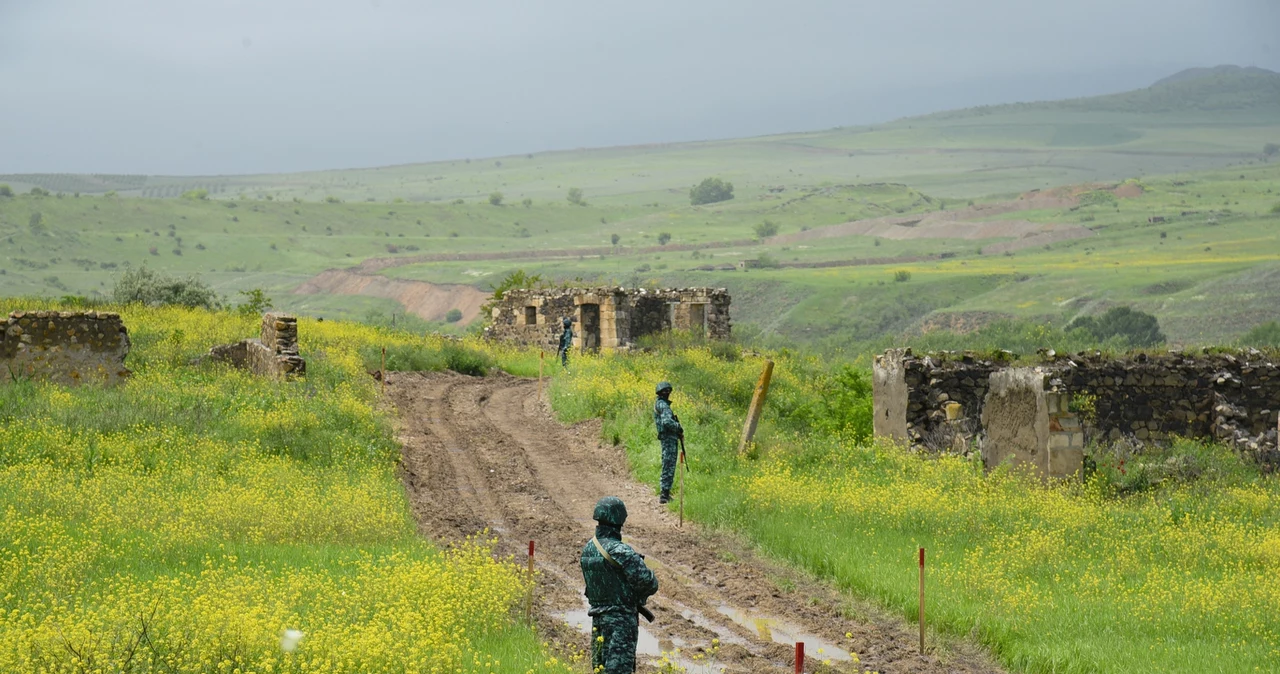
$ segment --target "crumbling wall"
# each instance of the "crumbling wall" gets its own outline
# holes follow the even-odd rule
[[[873,427],[875,436],[890,438],[897,441],[906,441],[908,437],[907,419],[908,393],[903,362],[904,352],[900,349],[889,349],[884,355],[876,355],[873,370]]]
[[[90,382],[112,385],[123,382],[130,374],[123,364],[131,346],[127,331],[118,314],[106,312],[17,311],[10,314],[0,333],[0,380],[11,381],[17,378],[29,378],[65,385],[75,385]]]
[[[731,336],[730,297],[726,289],[694,288],[660,289],[626,289],[619,287],[596,287],[541,290],[518,289],[507,291],[491,310],[491,322],[484,334],[490,338],[553,350],[557,348],[562,328],[561,321],[565,316],[574,319],[574,347],[580,350],[589,343],[604,349],[630,348],[641,336],[677,329],[693,331],[712,339],[727,339]],[[584,325],[588,305],[598,306],[599,324]]]
[[[1060,355],[1050,351],[1041,354],[1039,368],[1048,378],[1048,388],[1092,404],[1088,430],[1097,440],[1135,439],[1139,441],[1160,441],[1175,436],[1227,442],[1267,465],[1280,465],[1280,454],[1276,448],[1276,427],[1280,404],[1280,368],[1268,353],[1250,349],[1228,353],[1203,351],[1198,353],[1135,354],[1119,358],[1104,357],[1100,352]],[[911,444],[927,445],[930,438],[945,434],[947,421],[943,407],[948,400],[962,403],[965,417],[983,420],[979,432],[986,431],[986,419],[996,418],[984,409],[995,374],[1011,367],[1012,353],[985,360],[970,354],[945,353],[914,356],[908,349],[900,354],[907,392],[906,435]],[[877,376],[887,376],[888,358],[880,358],[876,364]],[[887,390],[885,402],[876,405],[891,406],[894,396]]]
[[[986,434],[981,447],[985,466],[993,467],[1008,463],[1015,467],[1029,466],[1042,476],[1061,478],[1079,476],[1082,470],[1085,441],[1077,416],[1069,411],[1070,395],[1054,385],[1054,380],[1040,368],[1011,368],[993,372],[989,378],[989,391],[983,403],[981,422]]]
[[[209,358],[215,361],[224,362],[241,369],[246,369],[263,376],[281,377],[305,374],[306,362],[299,354],[297,323],[296,318],[285,314],[270,312],[263,315],[260,338],[243,340],[234,344],[214,346],[210,351]]]

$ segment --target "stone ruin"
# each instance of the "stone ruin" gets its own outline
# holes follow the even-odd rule
[[[1086,440],[1144,442],[1160,442],[1176,436],[1226,443],[1270,471],[1280,466],[1280,453],[1277,449],[1277,415],[1280,411],[1280,366],[1268,354],[1252,349],[1228,353],[1170,353],[1109,358],[1097,352],[1065,355],[1042,351],[1039,365],[1015,368],[1007,351],[990,358],[951,353],[916,356],[909,350],[892,349],[877,357],[873,366],[874,434],[935,450],[971,451],[977,444],[988,468],[1007,460],[1033,466],[1044,476],[1063,477],[1080,473]],[[1091,401],[1092,409],[1086,424],[1070,408],[1073,399]]]
[[[574,349],[588,351],[629,348],[642,336],[673,330],[682,330],[711,339],[729,339],[731,331],[729,311],[730,297],[727,289],[685,288],[653,290],[613,287],[537,290],[520,289],[507,291],[492,309],[492,323],[485,331],[485,337],[554,350],[558,347],[564,316],[574,320]]]
[[[64,385],[76,385],[89,382],[113,385],[123,382],[131,373],[123,364],[131,348],[128,333],[118,314],[108,312],[16,311],[11,313],[0,331],[0,380],[8,382],[26,378]]]
[[[289,315],[268,312],[262,316],[261,339],[246,339],[233,344],[214,346],[208,355],[210,360],[228,363],[235,367],[248,370],[263,376],[279,377],[305,375],[306,361],[299,355],[298,342],[297,319]]]

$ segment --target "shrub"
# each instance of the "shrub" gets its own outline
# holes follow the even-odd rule
[[[10,185],[6,184],[0,183],[0,197],[6,198],[10,198],[14,196],[14,193]]]
[[[906,270],[899,270],[894,273],[894,282],[908,282],[911,278],[911,272]]]
[[[615,233],[611,235],[611,244],[615,246],[619,245],[620,239],[620,234]]]
[[[449,323],[456,323],[462,320],[463,314],[459,309],[453,308],[448,311],[445,316],[445,321]]]
[[[238,294],[245,297],[245,301],[236,307],[237,312],[242,315],[249,316],[261,314],[271,307],[272,301],[261,288],[256,288],[251,290],[241,291]]]
[[[36,186],[37,187],[32,187],[29,192],[30,196],[41,197],[49,196],[50,192],[40,187]]]
[[[699,205],[723,202],[734,198],[732,184],[718,178],[708,177],[690,190],[691,205]]]
[[[665,245],[671,240],[672,236],[669,232],[660,232],[657,239],[659,245]]]
[[[1113,205],[1118,203],[1118,200],[1114,193],[1108,190],[1095,190],[1079,195],[1079,204],[1082,206],[1099,205]]]
[[[41,212],[37,211],[38,212],[33,212],[29,218],[29,229],[33,235],[42,235],[48,232],[48,228]]]
[[[581,206],[585,206],[586,202],[584,201],[583,192],[580,188],[572,187],[567,190],[567,200],[572,204]]]
[[[533,205],[533,201],[531,198],[526,197],[521,202],[524,207],[529,208]]]
[[[1280,214],[1280,202],[1278,202],[1271,207],[1270,212],[1274,214]]]
[[[1124,305],[1110,309],[1099,317],[1086,316],[1075,319],[1068,325],[1068,329],[1082,329],[1087,331],[1100,341],[1105,341],[1114,337],[1119,337],[1135,347],[1148,347],[1163,343],[1167,340],[1159,328],[1157,317]]]
[[[496,206],[500,206],[502,203],[504,198],[502,193],[498,191],[493,191],[488,197],[488,201],[491,205]]]
[[[197,277],[176,278],[152,270],[145,266],[141,266],[127,270],[117,279],[113,293],[113,300],[119,304],[142,304],[150,306],[175,305],[197,308],[217,309],[221,306],[221,302],[215,291]]]
[[[193,200],[208,200],[208,189],[193,189],[185,192],[180,196],[184,199]]]
[[[760,268],[776,268],[780,267],[780,262],[776,259],[767,253],[762,253],[757,260],[757,266]]]
[[[442,354],[447,368],[459,373],[475,376],[484,376],[493,365],[491,359],[485,354],[457,344],[446,344],[442,349]]]
[[[325,203],[336,204],[342,203],[338,197],[331,195],[325,197]]]
[[[1244,335],[1239,340],[1240,345],[1250,347],[1280,347],[1280,322],[1274,321],[1256,326],[1250,330]]]
[[[779,226],[775,223],[767,219],[762,222],[755,225],[753,229],[758,238],[763,239],[777,235],[779,231]]]

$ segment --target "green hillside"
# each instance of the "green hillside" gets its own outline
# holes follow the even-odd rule
[[[1159,315],[1171,339],[1188,342],[1222,341],[1280,317],[1274,206],[1280,199],[1280,173],[1263,153],[1268,143],[1280,143],[1280,75],[1256,70],[1221,68],[1179,74],[1144,90],[1080,100],[977,108],[871,126],[736,140],[541,153],[521,156],[285,175],[197,177],[82,175],[0,175],[16,195],[0,198],[0,295],[107,295],[121,270],[142,264],[174,274],[198,274],[227,296],[261,287],[283,308],[305,313],[362,318],[405,311],[405,298],[435,291],[419,282],[472,285],[484,290],[515,268],[561,280],[726,286],[733,292],[739,333],[761,339],[837,346],[944,328],[969,329],[1003,317],[1059,321],[1128,303]],[[294,294],[296,288],[328,269],[352,269],[392,288],[352,295]],[[734,200],[690,206],[689,188],[710,175],[733,182]],[[1128,180],[1131,192],[1116,198],[1097,191]],[[439,321],[450,306],[437,302],[421,317]],[[764,261],[759,270],[728,272],[744,260]],[[579,204],[567,199],[571,187],[582,191]],[[872,218],[876,227],[841,225]]]

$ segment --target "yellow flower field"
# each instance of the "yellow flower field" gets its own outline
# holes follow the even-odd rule
[[[211,346],[257,334],[257,317],[171,308],[125,308],[122,313],[134,346],[127,365],[136,373],[123,387],[66,389],[19,380],[0,387],[0,672],[241,672],[564,672],[565,666],[546,656],[533,633],[512,623],[527,586],[516,565],[495,558],[483,537],[440,551],[417,537],[395,469],[399,454],[366,367],[368,354],[384,345],[434,354],[446,341],[334,322],[301,321],[301,349],[308,361],[308,377],[292,382],[267,381],[220,365],[191,363]],[[526,358],[489,348],[487,357]]]

